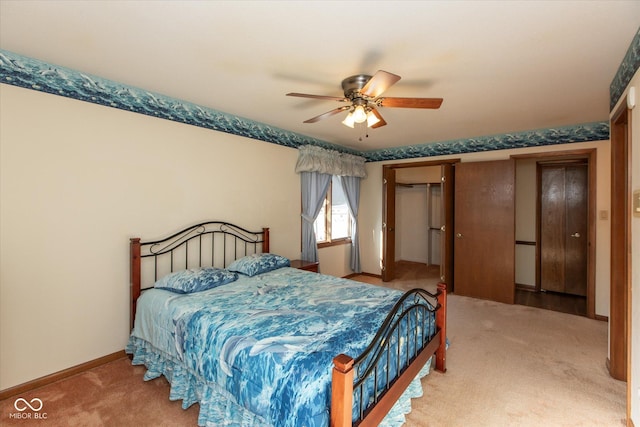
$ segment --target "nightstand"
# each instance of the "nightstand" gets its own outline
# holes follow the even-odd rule
[[[290,264],[292,268],[295,268],[312,272],[318,273],[319,262],[313,262],[297,259],[299,260],[291,260]]]

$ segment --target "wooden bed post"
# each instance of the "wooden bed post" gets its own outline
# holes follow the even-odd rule
[[[439,282],[437,288],[440,292],[438,298],[438,302],[441,307],[437,312],[436,317],[436,324],[440,331],[440,341],[438,349],[436,351],[436,370],[443,373],[446,372],[446,341],[447,337],[446,330],[447,302],[447,292],[445,283]]]
[[[262,252],[264,253],[268,253],[269,251],[269,228],[263,228],[263,235]]]
[[[354,359],[344,354],[340,354],[333,359],[334,366],[332,376],[330,418],[330,427],[344,427],[352,425],[353,389],[353,384],[354,374],[353,367]]]
[[[130,291],[131,295],[130,312],[130,330],[133,330],[136,310],[137,300],[139,298],[141,291],[141,261],[140,254],[141,256],[140,238],[131,238],[130,241]]]

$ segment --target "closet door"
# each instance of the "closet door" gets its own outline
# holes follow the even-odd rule
[[[454,270],[453,266],[454,254],[454,196],[455,192],[454,173],[454,166],[451,164],[443,164],[441,167],[441,193],[442,197],[441,206],[442,210],[441,215],[443,226],[441,236],[441,248],[440,277],[441,281],[447,284],[447,290],[450,292],[455,292],[454,283]]]
[[[383,203],[384,208],[382,230],[384,234],[383,241],[382,280],[386,282],[395,279],[395,241],[396,237],[395,228],[395,206],[396,194],[395,190],[396,182],[396,170],[385,165],[383,168],[383,194],[384,198]]]
[[[455,178],[454,251],[455,255],[454,272],[455,294],[513,304],[515,293],[515,160],[510,160],[469,163],[460,163],[455,165]]]
[[[588,170],[586,164],[541,164],[540,169],[540,264],[541,289],[546,290],[583,296],[587,293],[587,249],[588,235],[587,223],[588,209]]]

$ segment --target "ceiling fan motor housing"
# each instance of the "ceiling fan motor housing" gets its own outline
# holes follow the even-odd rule
[[[353,101],[356,98],[364,98],[360,93],[361,90],[372,77],[371,75],[359,74],[361,75],[356,75],[345,78],[342,82],[342,88],[344,92],[345,97]]]

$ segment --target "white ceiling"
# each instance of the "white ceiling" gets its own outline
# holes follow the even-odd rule
[[[640,24],[640,1],[306,1],[0,1],[0,48],[19,54],[197,104],[358,150],[368,150],[607,121],[609,113],[609,86]],[[289,91],[342,97],[341,82],[346,76],[363,73],[372,74],[381,69],[403,77],[383,95],[403,97],[444,97],[440,110],[381,108],[380,112],[389,125],[370,131],[368,138],[359,142],[360,132],[340,124],[345,112],[311,125],[302,122],[343,104],[332,101],[285,97]]]

